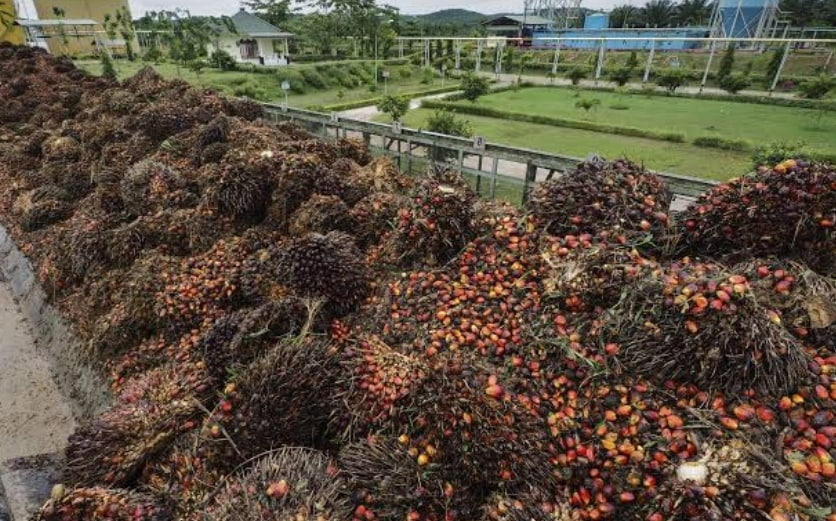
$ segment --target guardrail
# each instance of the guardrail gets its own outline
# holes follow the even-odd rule
[[[393,157],[403,171],[414,172],[437,162],[454,166],[474,183],[478,193],[491,199],[502,199],[517,203],[525,203],[531,191],[538,182],[569,171],[585,159],[492,143],[480,138],[469,139],[404,127],[397,124],[385,124],[345,118],[335,113],[330,114],[269,103],[261,103],[273,121],[290,121],[299,123],[311,131],[326,138],[361,137],[374,151]],[[695,197],[715,185],[715,182],[688,176],[661,172],[655,172],[666,180],[674,194],[687,197]]]

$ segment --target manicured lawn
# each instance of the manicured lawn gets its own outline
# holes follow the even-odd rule
[[[220,71],[216,69],[205,69],[199,74],[171,63],[152,64],[140,62],[116,61],[116,67],[120,78],[129,77],[146,65],[151,65],[162,75],[167,78],[178,78],[198,86],[213,88],[231,95],[247,95],[263,101],[283,102],[285,93],[281,89],[281,79],[274,74],[256,73],[245,71]],[[376,92],[371,91],[368,84],[353,88],[337,87],[316,88],[306,87],[303,93],[289,92],[288,100],[291,106],[306,107],[335,104],[339,103],[377,98],[384,94],[384,85],[381,81]],[[388,81],[388,92],[394,94],[406,94],[441,87],[443,82],[437,77],[430,83],[421,83],[421,74],[417,68],[403,67],[395,67],[391,70],[392,76]],[[292,74],[300,74],[304,71],[313,72],[317,66],[330,65],[333,69],[353,67],[356,71],[360,66],[349,62],[334,64],[305,64],[293,65],[280,71]],[[101,74],[101,64],[97,61],[77,62],[79,67],[93,74]],[[404,68],[410,70],[407,78],[401,72]],[[366,79],[373,78],[373,75],[365,71]],[[452,85],[449,79],[444,85]],[[332,81],[332,77],[324,80]],[[351,78],[357,77],[352,73]]]
[[[737,140],[742,139],[756,145],[777,141],[803,141],[811,148],[826,151],[836,147],[836,112],[733,102],[621,94],[587,90],[576,91],[564,88],[535,87],[486,95],[478,100],[477,104],[512,112],[549,115],[574,119],[585,119],[615,125],[684,133],[688,141],[701,136],[717,136]],[[574,106],[580,98],[599,99],[601,104],[589,115]],[[714,158],[714,152],[705,152],[706,156]]]
[[[745,173],[749,168],[750,162],[747,154],[713,149],[701,148],[689,145],[565,128],[474,116],[459,116],[470,121],[475,133],[493,142],[582,158],[593,152],[608,158],[624,156],[655,170],[717,180],[725,180]],[[415,128],[426,128],[426,120],[433,112],[424,108],[408,112],[404,119],[405,125]]]

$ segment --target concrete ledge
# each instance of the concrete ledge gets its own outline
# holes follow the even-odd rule
[[[27,520],[39,509],[50,496],[53,485],[61,481],[61,473],[62,457],[57,454],[46,454],[11,460],[0,464],[0,478],[8,502],[10,519],[17,521]],[[2,519],[2,507],[0,507],[0,519]]]

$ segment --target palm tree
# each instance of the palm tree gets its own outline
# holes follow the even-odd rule
[[[708,0],[682,0],[680,4],[676,6],[676,12],[675,16],[677,24],[683,26],[691,26],[704,25],[708,23],[714,8],[714,3]]]
[[[644,21],[647,27],[669,27],[673,24],[675,17],[675,6],[672,0],[649,0],[645,5],[643,9]]]
[[[619,28],[634,27],[642,25],[641,9],[628,4],[625,4],[614,7],[609,13],[610,25],[611,28]]]

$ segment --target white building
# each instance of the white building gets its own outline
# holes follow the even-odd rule
[[[207,46],[210,54],[217,49],[225,51],[240,63],[248,63],[270,65],[287,65],[288,49],[288,41],[293,35],[280,29],[260,18],[242,9],[231,17],[231,21],[235,28],[235,33],[226,30],[212,43]]]

